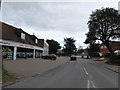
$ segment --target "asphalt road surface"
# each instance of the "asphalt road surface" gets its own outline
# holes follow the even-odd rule
[[[77,58],[77,61],[70,61],[65,63],[60,66],[42,74],[33,76],[34,77],[29,78],[12,85],[11,85],[6,88],[118,88],[118,73],[111,71],[104,67],[105,65],[103,61],[93,61]]]

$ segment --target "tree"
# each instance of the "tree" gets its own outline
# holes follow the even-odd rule
[[[92,45],[91,43],[89,47],[90,51],[91,52],[99,52],[100,51],[99,46],[100,45],[96,43],[92,43]]]
[[[89,48],[87,48],[88,53],[90,56],[91,57],[98,57],[99,56],[98,52],[100,51],[99,44],[95,43],[91,43],[89,46]]]
[[[117,10],[116,10],[112,8],[101,8],[103,9],[98,9],[90,15],[90,21],[89,19],[88,24],[89,32],[86,34],[87,38],[85,42],[87,44],[95,41],[98,40],[102,41],[107,47],[111,54],[112,54],[113,56],[114,52],[110,46],[110,41],[111,39],[115,39],[120,37],[120,15]]]
[[[82,47],[82,46],[79,46],[77,52],[77,54],[80,54],[85,51],[84,50]]]
[[[80,53],[84,52],[84,49],[79,49],[77,52],[77,54],[82,54]]]
[[[50,40],[46,40],[46,41],[49,45],[49,53],[52,54],[56,54],[59,48],[60,49],[61,48],[60,44],[56,41],[52,39]]]
[[[63,52],[67,55],[75,54],[76,52],[76,50],[75,41],[77,41],[72,38],[65,38],[64,41],[65,42],[63,51],[65,51]]]

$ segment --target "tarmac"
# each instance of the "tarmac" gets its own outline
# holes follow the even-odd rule
[[[105,67],[110,70],[120,74],[120,66],[112,65],[108,65],[108,63]]]
[[[108,69],[117,73],[120,73],[120,66],[107,64],[104,66]],[[96,59],[93,61],[105,61],[106,63],[107,60],[103,58],[99,58],[101,59]]]
[[[41,74],[50,70],[63,64],[68,62],[69,61],[69,57],[57,57],[57,59],[55,60],[43,59],[39,58],[35,59],[25,59],[9,60],[5,60],[3,61],[4,67],[5,69],[9,71],[9,72],[14,74],[17,75],[18,78],[19,79],[13,82],[9,82],[2,85],[5,86],[9,84],[18,82],[23,79],[31,77],[36,75]],[[105,67],[108,69],[113,71],[117,73],[120,73],[119,71],[120,71],[119,67],[120,69],[120,67],[112,65],[109,65],[107,63]]]
[[[114,65],[106,64],[105,67],[106,68],[110,70],[120,74],[120,66]],[[107,60],[107,58],[94,58],[89,60],[98,61],[105,61],[106,62]]]

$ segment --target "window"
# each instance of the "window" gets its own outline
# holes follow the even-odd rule
[[[107,48],[105,45],[104,48]]]
[[[35,43],[38,43],[38,41],[39,40],[35,39]]]
[[[25,41],[25,34],[23,33],[21,33],[21,39],[24,39]]]

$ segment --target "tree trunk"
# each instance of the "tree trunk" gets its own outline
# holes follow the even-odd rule
[[[114,52],[109,43],[110,42],[102,42],[105,44],[109,51],[111,55],[114,55]]]

